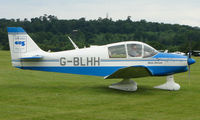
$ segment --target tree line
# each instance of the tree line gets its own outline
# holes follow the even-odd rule
[[[168,24],[153,22],[148,22],[145,20],[133,21],[129,15],[126,20],[117,20],[115,21],[110,18],[100,18],[93,20],[87,20],[84,18],[67,20],[59,19],[53,15],[44,15],[39,17],[31,18],[30,20],[26,19],[22,20],[18,19],[6,19],[4,18],[0,19],[0,50],[9,50],[9,46],[7,34],[7,27],[23,27],[26,31],[37,44],[44,50],[59,51],[64,50],[73,49],[73,47],[66,36],[70,36],[79,47],[81,48],[86,46],[87,47],[91,45],[102,45],[110,43],[118,42],[123,41],[141,41],[146,43],[152,46],[158,50],[162,49],[167,49],[171,51],[180,51],[187,52],[190,48],[193,50],[200,50],[200,28],[184,25],[172,24]]]

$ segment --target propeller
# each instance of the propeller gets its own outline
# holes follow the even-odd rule
[[[188,61],[187,59],[188,63],[188,76],[189,82],[188,80],[189,83],[189,87],[190,85],[190,73],[191,75],[190,71],[191,73],[191,68],[189,62],[191,58],[191,48],[188,53]]]
[[[192,53],[191,46],[191,41],[189,44],[189,49],[187,61],[188,63],[188,70],[189,84],[190,87],[190,79],[191,69],[190,65],[195,63],[195,60],[191,58]]]
[[[191,68],[189,62],[191,58],[191,51],[192,53],[191,48],[191,39],[190,39],[189,43],[189,47],[188,50],[189,48],[188,59],[188,75],[189,79],[188,77],[189,81],[188,79],[189,85],[190,87],[191,78],[190,80]]]

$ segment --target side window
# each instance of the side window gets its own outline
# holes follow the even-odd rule
[[[156,50],[145,45],[144,46],[144,58],[153,56],[153,55],[157,54],[157,51]]]
[[[128,53],[129,57],[141,57],[142,55],[142,45],[138,44],[129,44],[127,45]]]
[[[111,58],[126,58],[126,56],[125,45],[119,45],[115,46],[112,46],[108,48],[109,56]]]

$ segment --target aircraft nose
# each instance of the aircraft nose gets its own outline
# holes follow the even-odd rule
[[[190,58],[188,58],[188,65],[194,64],[196,61],[194,59]]]

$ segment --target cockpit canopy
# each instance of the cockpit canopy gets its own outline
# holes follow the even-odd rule
[[[112,44],[108,45],[108,50],[109,58],[144,58],[151,57],[158,53],[159,52],[150,46],[144,43],[140,42],[124,42],[122,43]]]

